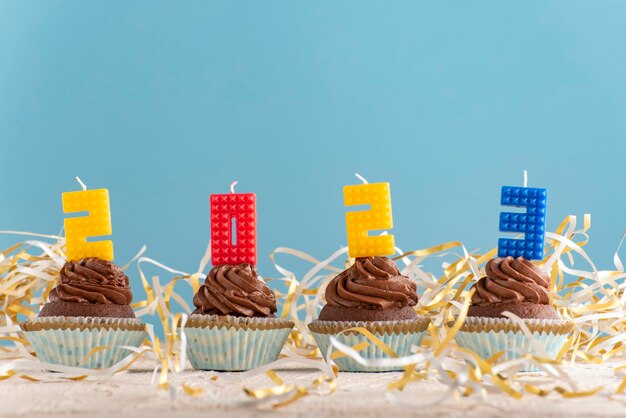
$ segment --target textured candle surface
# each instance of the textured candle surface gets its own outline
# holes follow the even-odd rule
[[[94,257],[106,260],[114,260],[113,241],[108,240],[88,242],[86,238],[112,235],[112,229],[110,213],[109,193],[107,188],[62,193],[63,213],[88,212],[88,216],[65,218],[64,223],[66,238],[66,255],[68,260],[76,261],[82,258]]]
[[[515,257],[523,257],[529,260],[535,259],[542,260],[544,253],[544,245],[546,217],[547,190],[542,188],[533,188],[505,186],[502,188],[501,201],[501,206],[526,207],[526,213],[501,212],[500,217],[499,228],[501,232],[525,233],[524,239],[500,238],[498,244],[498,257],[510,256]]]
[[[349,252],[349,256],[353,258],[382,255],[389,255],[395,252],[393,235],[386,235],[368,236],[369,231],[383,230],[393,228],[390,191],[389,183],[376,183],[344,186],[344,206],[367,205],[371,206],[369,210],[349,212],[346,215],[346,222]]]
[[[214,194],[210,196],[211,216],[211,249],[213,265],[229,264],[234,265],[244,263],[256,265],[257,261],[256,220],[256,195],[252,193],[232,193],[228,194]],[[237,231],[233,235],[233,230]]]

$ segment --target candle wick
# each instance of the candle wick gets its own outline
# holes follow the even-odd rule
[[[83,190],[83,191],[87,190],[87,187],[83,181],[77,176],[75,178],[78,183],[79,183]]]
[[[362,176],[358,173],[355,173],[355,176],[365,184],[368,184],[368,181]]]
[[[233,181],[230,185],[230,193],[234,194],[235,192],[234,187],[235,189],[235,187],[238,183],[238,181]]]
[[[527,170],[524,170],[523,173],[523,186],[524,188],[528,187],[528,175]]]

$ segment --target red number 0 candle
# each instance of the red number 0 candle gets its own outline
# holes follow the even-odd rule
[[[256,222],[256,195],[252,193],[234,193],[235,181],[231,186],[231,194],[211,194],[210,199],[211,221],[211,252],[213,265],[220,265],[224,264],[233,265],[244,263],[256,265],[257,261]]]

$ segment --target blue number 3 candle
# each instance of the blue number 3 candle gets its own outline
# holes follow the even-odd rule
[[[529,260],[542,260],[544,255],[544,244],[546,221],[546,212],[547,190],[542,188],[537,188],[502,186],[501,201],[501,206],[526,207],[526,213],[501,212],[500,216],[499,231],[504,232],[525,233],[524,239],[500,238],[498,242],[498,257],[522,257]]]

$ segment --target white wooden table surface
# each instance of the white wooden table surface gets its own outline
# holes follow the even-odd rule
[[[428,416],[449,418],[496,417],[583,417],[588,418],[604,416],[626,417],[626,397],[611,400],[606,395],[564,400],[559,394],[546,397],[525,396],[521,401],[500,395],[490,395],[486,401],[476,396],[456,401],[449,399],[439,406],[419,407],[404,407],[392,404],[384,397],[387,383],[398,378],[399,373],[356,374],[343,372],[338,379],[336,392],[330,395],[311,395],[279,410],[222,406],[215,399],[250,399],[243,393],[240,373],[223,373],[213,382],[210,373],[187,371],[178,376],[179,381],[202,386],[207,392],[197,397],[190,397],[181,392],[172,400],[167,391],[158,391],[151,381],[151,373],[147,368],[104,378],[92,378],[82,381],[62,381],[32,382],[17,378],[0,381],[0,417],[52,417],[61,416],[122,418],[136,416],[156,418],[165,417],[244,417],[276,415],[318,418],[329,416],[394,417]],[[568,370],[571,375],[591,388],[600,385],[610,388],[620,383],[609,366],[576,366]],[[425,404],[439,399],[446,389],[442,384],[432,381],[411,384],[402,394],[402,399]],[[320,374],[316,370],[283,370],[278,373],[287,381],[309,383]],[[268,386],[267,378],[258,376],[247,380],[246,385],[255,387]],[[34,372],[32,376],[55,376],[49,373]]]

